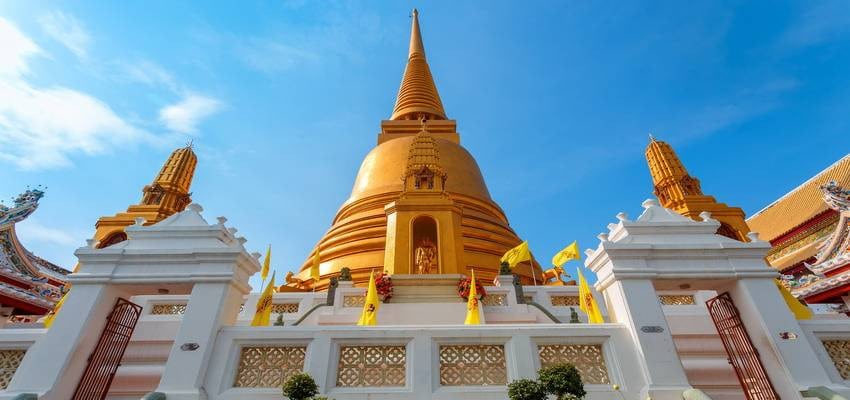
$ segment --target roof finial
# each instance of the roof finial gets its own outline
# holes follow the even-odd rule
[[[654,142],[656,141],[651,131],[650,131],[648,135],[649,135],[650,142]]]
[[[424,47],[419,26],[418,16],[419,14],[418,10],[414,8],[412,12],[412,19],[413,17],[412,25],[410,42],[409,51],[409,57],[413,57],[414,53],[419,53],[423,57],[425,57]]]
[[[190,149],[194,148],[193,147],[193,140],[191,137],[187,142],[187,143],[186,147]]]

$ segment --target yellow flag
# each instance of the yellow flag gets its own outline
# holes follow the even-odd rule
[[[470,282],[470,287],[468,300],[467,305],[467,313],[466,318],[464,324],[469,325],[476,325],[480,324],[479,304],[476,287],[476,282],[474,272],[474,270],[472,270]]]
[[[552,260],[552,265],[559,267],[568,261],[573,260],[579,260],[580,258],[577,242],[578,241],[574,241],[573,243],[566,247],[555,255]]]
[[[812,318],[813,314],[811,310],[797,299],[793,295],[785,286],[780,283],[778,279],[775,279],[775,283],[779,290],[789,309],[793,314],[797,320],[807,320]]]
[[[527,241],[523,241],[522,243],[515,247],[507,251],[502,257],[500,261],[509,263],[512,268],[517,264],[524,261],[531,261],[531,256]]]
[[[49,328],[52,324],[56,316],[63,306],[64,302],[67,297],[70,290],[64,294],[61,298],[55,305],[53,309],[45,318],[43,322],[45,328]]]
[[[360,318],[357,325],[364,326],[368,326],[377,325],[377,313],[379,306],[379,301],[374,274],[374,271],[371,272],[370,278],[364,305]]]
[[[604,320],[602,316],[598,305],[591,291],[589,286],[582,273],[580,268],[578,269],[579,285],[579,291],[580,309],[585,312],[588,317],[588,322],[592,324],[600,323],[604,323]]]
[[[270,244],[267,249],[267,251],[261,271],[261,278],[264,282],[268,275],[270,268],[270,261],[271,255]]]
[[[273,273],[271,280],[262,293],[256,304],[255,314],[251,322],[251,326],[268,326],[270,322],[270,319],[273,302],[273,297],[275,285],[275,274]]]
[[[318,281],[320,278],[320,254],[318,249],[316,249],[315,255],[314,255],[310,271],[310,276],[314,281]]]

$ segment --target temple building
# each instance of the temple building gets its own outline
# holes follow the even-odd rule
[[[143,218],[146,224],[153,224],[160,221],[177,212],[184,210],[187,205],[191,203],[191,196],[190,189],[197,161],[197,157],[190,144],[176,150],[172,153],[150,185],[145,186],[142,191],[142,198],[138,204],[130,206],[127,211],[113,216],[102,216],[95,224],[94,240],[98,242],[98,246],[105,247],[126,240],[125,228],[136,223],[136,218]]]
[[[571,393],[588,400],[841,400],[850,396],[850,318],[836,313],[800,320],[790,307],[801,305],[776,284],[777,272],[764,261],[772,245],[748,230],[742,211],[705,195],[668,144],[652,139],[646,154],[658,198],[623,206],[639,213],[633,218],[625,210],[598,224],[604,230],[579,256],[587,275],[596,274],[595,285],[559,285],[544,281],[535,262],[500,269],[500,257],[521,241],[490,194],[475,160],[461,145],[455,121],[448,119],[425,59],[417,11],[413,12],[409,57],[394,111],[381,125],[376,147],[365,157],[350,196],[302,266],[277,290],[250,287],[249,279],[261,271],[262,258],[223,216],[209,221],[201,205],[187,202],[196,158],[189,147],[175,151],[152,184],[145,187],[141,203],[120,214],[98,220],[96,238],[74,251],[80,267],[67,277],[71,286],[49,327],[0,327],[0,400],[264,400],[281,398],[281,387],[295,376],[313,380],[319,395],[338,400],[505,400],[514,381],[540,379],[539,369],[571,363],[580,376]],[[849,193],[837,184],[824,184],[827,207],[842,215],[834,238],[809,268],[827,276],[842,276],[846,268]],[[371,271],[382,273],[379,284],[366,284]],[[551,387],[525,382],[525,388]],[[319,279],[311,278],[319,264]]]
[[[38,189],[28,189],[14,199],[12,207],[0,204],[0,312],[4,321],[10,316],[12,321],[25,322],[33,322],[40,316],[48,313],[63,294],[67,280],[68,270],[36,256],[21,244],[16,234],[15,226],[35,212],[44,192]]]
[[[792,290],[793,294],[809,303],[846,304],[850,286],[847,282],[850,276],[847,272],[848,242],[846,190],[850,187],[850,153],[804,183],[748,218],[747,222],[753,231],[758,232],[761,239],[771,242],[772,248],[765,259],[785,277],[784,281]],[[844,312],[849,312],[845,306]]]
[[[737,240],[746,241],[749,229],[745,221],[744,211],[738,207],[731,207],[723,203],[718,203],[714,197],[703,193],[698,179],[690,175],[671,146],[667,143],[650,136],[650,142],[646,149],[645,154],[654,186],[653,192],[663,206],[691,219],[700,220],[700,213],[709,212],[711,217],[722,223],[717,233]]]
[[[376,147],[367,154],[361,165],[350,196],[339,209],[330,228],[307,257],[298,275],[288,280],[290,286],[325,289],[331,277],[338,275],[341,268],[349,268],[356,283],[367,281],[371,269],[384,270],[392,274],[422,273],[427,274],[467,273],[473,267],[481,278],[492,280],[498,272],[501,255],[522,241],[511,228],[504,212],[491,197],[481,172],[473,156],[461,144],[456,121],[448,118],[427,62],[417,15],[414,11],[408,57],[395,105],[389,119],[382,121]],[[533,269],[527,261],[514,269],[528,283],[541,283],[541,271],[536,261]],[[319,255],[321,279],[314,284],[308,274],[317,251]]]

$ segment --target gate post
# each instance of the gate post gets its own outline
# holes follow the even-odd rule
[[[198,283],[194,285],[185,313],[167,360],[157,391],[166,395],[169,400],[198,399],[207,398],[199,390],[203,386],[207,365],[213,351],[217,333],[222,326],[231,325],[235,322],[244,295],[251,290],[247,285],[234,285],[228,282],[222,283]],[[192,351],[194,344],[198,346]]]
[[[765,368],[781,399],[799,398],[801,391],[815,386],[828,385],[831,380],[792,313],[788,309],[772,278],[744,278],[736,281],[727,288],[741,315],[742,320],[752,340],[754,347],[758,350]],[[781,332],[788,332],[796,335],[796,339],[780,339]]]
[[[117,298],[128,296],[120,288],[101,285],[78,284],[68,294],[61,312],[57,314],[53,326],[37,341],[28,350],[17,371],[6,390],[0,397],[4,399],[10,399],[20,393],[35,393],[43,400],[67,400],[73,394],[77,384],[86,367],[89,355],[93,350],[106,323],[106,317],[112,309]]]

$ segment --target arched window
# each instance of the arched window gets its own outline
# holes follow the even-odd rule
[[[439,260],[438,237],[437,223],[433,218],[426,216],[419,216],[413,220],[412,227],[412,245],[413,273],[426,274],[439,272]]]
[[[97,248],[102,249],[121,242],[127,240],[127,234],[122,231],[118,232],[112,234],[108,236],[102,241],[98,244]]]

